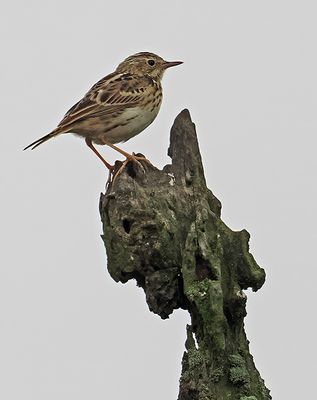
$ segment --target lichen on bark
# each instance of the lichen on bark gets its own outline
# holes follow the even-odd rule
[[[252,288],[256,292],[265,282],[265,272],[258,265],[249,251],[249,233],[244,230],[236,232],[227,227],[220,218],[221,204],[206,185],[195,128],[188,111],[184,110],[177,117],[171,130],[170,146],[168,152],[173,162],[160,170],[146,163],[142,163],[143,167],[129,163],[123,173],[119,175],[100,200],[100,211],[103,224],[103,236],[108,258],[108,271],[115,281],[124,283],[133,278],[144,290],[149,309],[163,318],[167,318],[175,309],[182,308],[190,313],[191,325],[187,327],[186,351],[183,356],[178,400],[208,400],[212,399],[253,400],[272,399],[255,365],[250,353],[243,322],[246,315],[246,296],[242,289]]]

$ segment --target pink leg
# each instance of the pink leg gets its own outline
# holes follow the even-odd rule
[[[87,145],[97,156],[110,171],[112,171],[114,170],[114,166],[113,166],[106,161],[93,145],[91,139],[86,138],[85,141]]]

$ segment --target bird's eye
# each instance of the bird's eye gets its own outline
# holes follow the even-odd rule
[[[147,61],[150,66],[154,66],[155,65],[155,61],[152,59],[151,59]]]

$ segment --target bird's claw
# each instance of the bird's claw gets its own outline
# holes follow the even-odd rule
[[[130,162],[131,162],[138,165],[144,174],[146,172],[144,167],[140,161],[145,162],[150,165],[152,165],[148,159],[143,156],[139,156],[134,153],[131,154],[122,164],[117,171],[113,170],[109,171],[109,178],[108,176],[107,186],[111,184],[112,185],[113,185],[118,176],[123,172],[129,163]]]

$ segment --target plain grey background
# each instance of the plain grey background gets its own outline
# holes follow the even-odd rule
[[[125,150],[144,153],[159,168],[168,162],[167,152],[169,131],[175,116],[184,108],[188,108],[197,127],[208,185],[222,202],[224,221],[234,230],[247,229],[251,234],[251,251],[258,263],[267,270],[267,282],[261,291],[248,294],[247,334],[256,364],[275,400],[312,398],[315,392],[316,354],[315,294],[316,264],[316,152],[317,110],[316,3],[311,1],[171,1],[153,2],[137,0],[131,2],[89,1],[9,1],[2,9],[0,25],[1,39],[1,173],[0,398],[5,400],[136,399],[176,399],[188,315],[180,310],[164,322],[147,310],[142,291],[133,284],[115,284],[108,275],[97,203],[107,177],[104,167],[80,139],[66,134],[32,152],[22,152],[23,147],[53,129],[67,110],[99,79],[109,73],[127,56],[139,51],[152,51],[169,60],[184,60],[184,65],[167,71],[164,81],[164,100],[159,116],[147,130],[123,146]],[[107,147],[101,152],[112,162],[120,156]]]

